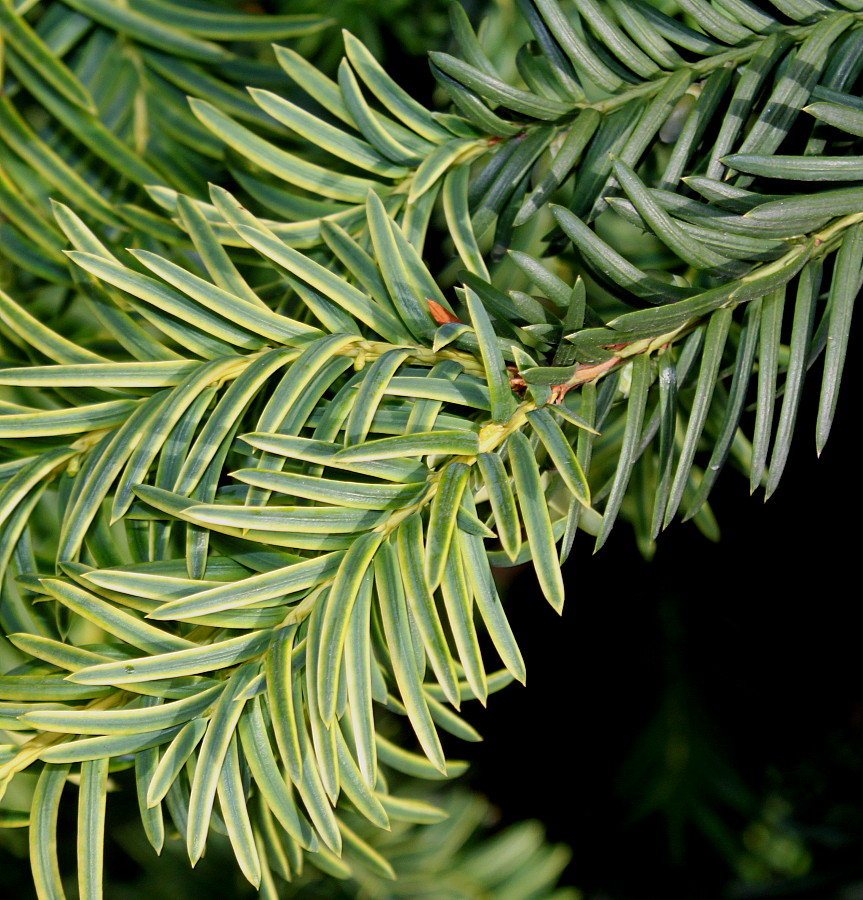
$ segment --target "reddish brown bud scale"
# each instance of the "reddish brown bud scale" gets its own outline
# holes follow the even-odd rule
[[[437,324],[441,325],[449,323],[462,323],[455,315],[440,304],[433,300],[427,298],[427,303],[432,317]]]

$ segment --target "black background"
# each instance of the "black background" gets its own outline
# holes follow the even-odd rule
[[[575,852],[566,879],[582,888],[589,898],[833,897],[851,900],[863,895],[863,688],[861,684],[859,563],[863,554],[858,526],[860,449],[855,372],[851,358],[831,438],[819,460],[813,446],[819,372],[813,371],[805,392],[790,462],[778,491],[764,504],[761,491],[750,498],[747,478],[729,469],[722,474],[711,501],[723,532],[720,543],[711,544],[691,525],[674,524],[660,537],[655,558],[648,563],[638,554],[630,527],[620,522],[606,547],[593,557],[591,538],[580,534],[565,570],[568,598],[561,618],[543,600],[531,570],[524,568],[511,586],[506,608],[528,665],[527,687],[512,686],[467,714],[486,740],[467,747],[467,755],[476,763],[471,781],[497,805],[504,823],[534,817],[545,822],[550,839],[569,843]],[[793,878],[777,873],[765,884],[743,885],[730,859],[696,828],[686,827],[683,847],[672,851],[665,821],[659,814],[631,822],[646,780],[621,776],[627,759],[644,753],[635,743],[668,697],[669,684],[689,699],[688,741],[713,747],[750,794],[751,808],[738,811],[714,802],[718,815],[738,838],[767,796],[780,797],[788,808],[783,827],[804,842],[813,859],[808,873]],[[701,793],[724,792],[725,778],[708,770],[700,783]],[[642,766],[655,773],[662,760],[648,755]],[[465,756],[464,743],[449,752]]]

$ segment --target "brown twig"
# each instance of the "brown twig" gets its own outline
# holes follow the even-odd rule
[[[593,380],[616,365],[621,361],[621,357],[613,356],[598,364],[583,364],[579,365],[572,377],[566,382],[550,386],[551,398],[549,402],[559,405],[570,390],[580,385]],[[527,383],[521,376],[515,366],[508,366],[507,370],[513,373],[509,379],[510,388],[517,393],[523,393],[528,387]],[[611,345],[608,349],[621,349],[627,344]]]

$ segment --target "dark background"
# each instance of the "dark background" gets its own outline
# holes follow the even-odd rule
[[[711,500],[723,533],[720,543],[710,544],[692,525],[673,524],[660,538],[654,559],[647,563],[637,552],[631,528],[621,522],[604,550],[592,557],[592,538],[580,534],[565,570],[569,598],[561,619],[543,601],[532,572],[525,567],[512,584],[506,609],[527,661],[528,688],[510,687],[467,715],[487,740],[450,751],[474,760],[473,783],[496,803],[504,823],[534,816],[545,823],[551,840],[569,843],[575,854],[566,876],[592,900],[627,898],[795,897],[852,900],[863,896],[863,693],[861,682],[860,536],[858,524],[860,450],[855,372],[850,359],[833,433],[819,461],[813,446],[819,372],[811,372],[788,468],[779,489],[766,504],[761,493],[748,497],[748,478],[725,470]]]
[[[863,690],[860,660],[861,615],[858,561],[863,558],[858,525],[860,456],[857,420],[859,376],[850,357],[833,434],[820,461],[814,454],[814,425],[820,371],[810,378],[784,483],[767,504],[748,494],[748,481],[733,471],[724,472],[711,499],[723,539],[712,545],[691,525],[672,524],[649,563],[640,558],[629,526],[621,522],[606,547],[594,558],[591,538],[581,534],[565,570],[569,600],[561,618],[544,602],[529,567],[510,586],[506,610],[528,665],[528,688],[512,686],[491,699],[487,711],[467,704],[463,712],[487,739],[481,744],[447,741],[448,755],[473,762],[469,781],[497,806],[500,827],[529,817],[543,821],[551,840],[568,844],[574,853],[564,881],[582,888],[587,900],[691,900],[777,898],[860,900],[863,896]],[[157,862],[134,826],[134,798],[128,794],[109,803],[109,832],[130,855],[109,854],[110,900],[131,896],[121,885],[153,888],[147,896],[238,897],[241,883],[231,863],[207,859],[193,874],[181,858]],[[416,97],[428,102],[433,82],[424,63],[399,54],[396,42],[386,41],[389,66]],[[3,853],[0,896],[33,897],[28,867]],[[74,810],[66,813],[64,834],[74,833]],[[60,847],[65,862],[75,853],[73,840]],[[159,874],[168,871],[173,880],[168,894]]]

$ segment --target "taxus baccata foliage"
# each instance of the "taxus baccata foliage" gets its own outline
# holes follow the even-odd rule
[[[33,873],[40,898],[64,896],[54,845],[58,806],[77,790],[80,896],[98,898],[107,787],[133,768],[144,830],[156,849],[178,832],[194,865],[213,829],[227,834],[243,874],[269,897],[308,860],[333,876],[387,878],[386,829],[440,818],[433,805],[389,789],[394,773],[438,780],[463,768],[445,759],[438,731],[476,739],[458,709],[526,676],[491,570],[532,560],[545,598],[559,611],[565,599],[560,567],[575,540],[604,544],[620,515],[630,520],[644,551],[678,514],[716,531],[706,500],[727,460],[770,495],[783,473],[806,373],[822,378],[815,442],[822,449],[834,414],[863,258],[863,100],[862,0],[679,0],[674,16],[639,0],[523,0],[502,44],[476,32],[461,6],[451,8],[452,53],[430,53],[439,107],[422,106],[350,32],[336,70],[319,69],[297,48],[332,25],[316,15],[269,16],[156,0],[0,1],[5,73],[0,108],[1,371],[0,612],[10,666],[0,681],[0,789],[31,782],[31,811],[4,811],[6,824],[29,824]],[[506,897],[550,892],[560,860],[548,865]]]

